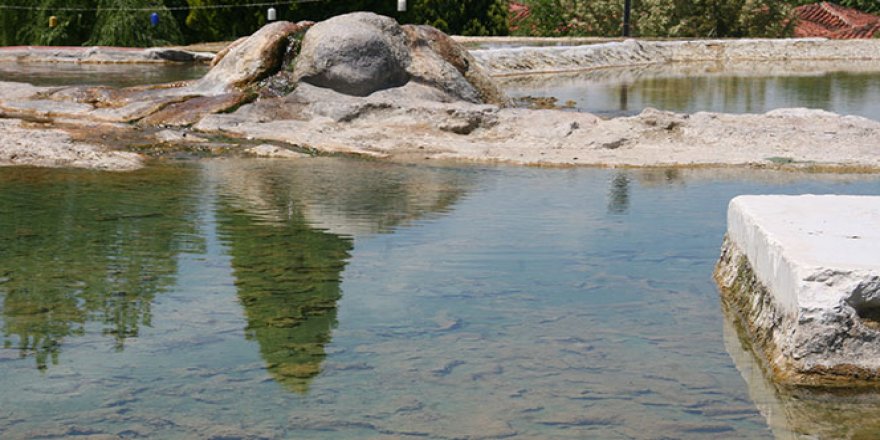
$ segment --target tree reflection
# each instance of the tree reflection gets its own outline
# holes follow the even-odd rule
[[[397,226],[432,213],[446,211],[463,194],[468,176],[452,170],[445,171],[361,162],[313,159],[304,162],[226,161],[207,164],[205,170],[217,183],[221,193],[216,209],[219,233],[229,248],[239,298],[247,319],[247,337],[257,342],[268,370],[275,380],[293,392],[306,393],[312,379],[319,374],[337,319],[337,301],[342,297],[341,277],[356,235],[386,232]]]
[[[96,331],[113,338],[116,349],[122,350],[127,338],[138,336],[141,326],[150,326],[152,298],[173,282],[176,271],[176,255],[183,250],[198,245],[191,224],[193,201],[178,189],[191,186],[195,176],[191,169],[166,168],[148,173],[115,174],[18,169],[6,169],[0,176],[0,295],[2,302],[4,348],[21,350],[22,356],[33,355],[40,370],[56,363],[65,337],[92,333],[92,325],[98,324]]]
[[[340,278],[351,248],[351,239],[310,229],[305,223],[297,209],[284,221],[266,224],[259,217],[238,209],[231,203],[221,202],[218,206],[218,229],[229,246],[239,299],[244,309],[247,321],[246,337],[259,342],[261,354],[271,374],[281,383],[293,391],[304,392],[308,390],[308,380],[319,373],[321,363],[325,356],[324,345],[330,341],[330,333],[336,324],[336,303],[341,297]],[[283,208],[287,201],[279,200],[279,208]]]

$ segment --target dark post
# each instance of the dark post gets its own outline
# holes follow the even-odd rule
[[[625,0],[624,10],[623,25],[623,37],[630,37],[631,5],[631,0]]]

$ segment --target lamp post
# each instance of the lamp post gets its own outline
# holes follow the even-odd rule
[[[623,37],[629,37],[630,35],[631,7],[631,0],[625,0],[624,8],[623,25]]]

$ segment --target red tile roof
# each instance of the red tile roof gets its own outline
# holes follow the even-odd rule
[[[511,1],[509,5],[509,24],[511,30],[515,30],[519,27],[519,23],[526,19],[531,15],[531,11],[529,6],[524,4],[513,1]]]
[[[871,38],[876,35],[880,37],[880,17],[827,2],[818,3],[800,6],[795,9],[795,14],[799,21],[793,34],[798,37],[824,37],[834,39],[848,39]]]

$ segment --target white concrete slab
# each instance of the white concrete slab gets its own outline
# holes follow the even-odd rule
[[[853,294],[847,291],[850,284],[859,282],[866,276],[880,276],[880,197],[870,196],[804,195],[800,196],[740,196],[731,201],[728,216],[728,235],[746,254],[758,279],[767,286],[787,312],[796,312],[799,308],[822,307],[833,307]]]
[[[880,196],[801,195],[797,196],[740,196],[731,201],[728,213],[728,240],[717,272],[722,288],[734,289],[732,303],[739,304],[741,314],[749,321],[745,325],[761,335],[768,358],[782,372],[839,376],[880,377],[880,324],[876,319],[880,313]],[[743,289],[741,280],[753,276],[761,284]],[[747,259],[751,275],[740,264],[740,255]]]

